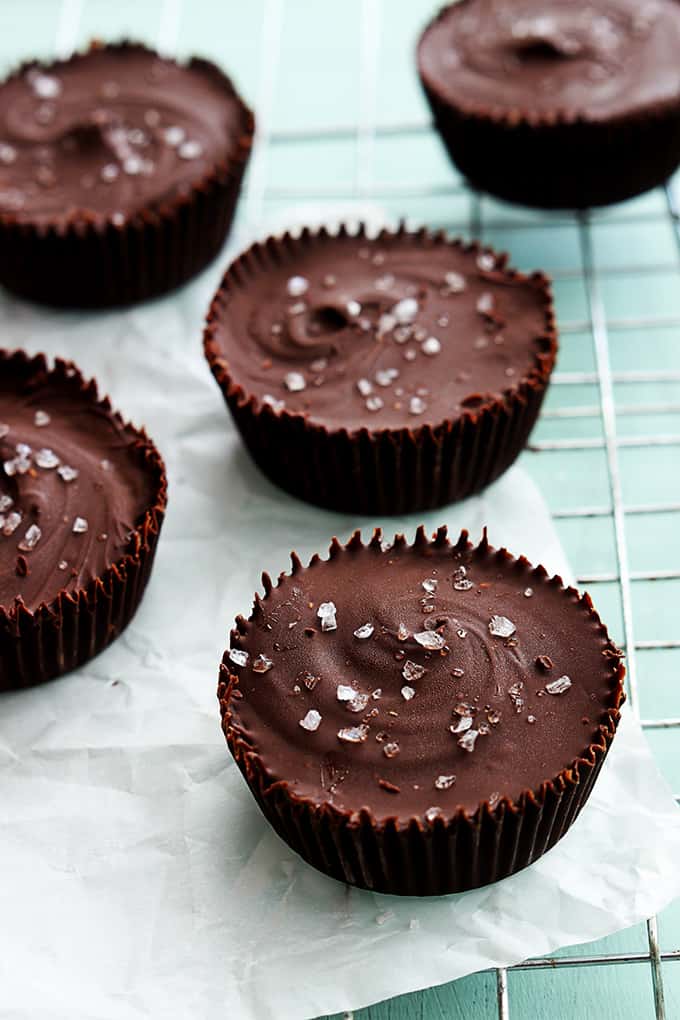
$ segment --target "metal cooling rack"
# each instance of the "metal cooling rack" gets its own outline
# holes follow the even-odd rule
[[[679,413],[680,405],[671,403],[615,405],[614,385],[680,381],[680,371],[613,371],[610,357],[609,330],[635,330],[657,327],[680,329],[680,317],[608,319],[601,291],[600,277],[634,273],[642,276],[671,271],[680,273],[678,264],[639,265],[629,264],[596,269],[589,212],[574,217],[566,214],[538,219],[494,221],[494,226],[543,230],[566,224],[578,226],[582,266],[551,272],[553,279],[577,278],[584,282],[588,313],[585,321],[559,322],[561,336],[585,332],[591,336],[596,372],[556,372],[551,385],[565,388],[595,383],[599,397],[597,405],[566,407],[543,411],[543,419],[599,418],[603,437],[532,441],[530,451],[545,458],[555,451],[604,449],[606,456],[609,503],[553,510],[555,519],[579,518],[585,521],[607,517],[613,524],[616,554],[616,571],[578,576],[578,584],[615,583],[620,593],[630,706],[645,730],[680,729],[680,717],[640,719],[636,652],[641,649],[680,649],[680,635],[645,641],[635,639],[631,581],[680,580],[680,570],[631,571],[625,531],[625,515],[677,514],[680,527],[680,502],[624,504],[619,457],[621,448],[680,447],[680,434],[654,434],[626,437],[617,435],[617,415]],[[248,176],[245,206],[248,221],[256,225],[261,219],[266,199],[403,200],[406,213],[409,199],[471,195],[469,221],[458,225],[480,240],[483,235],[481,198],[461,183],[418,188],[411,185],[375,185],[372,176],[374,144],[379,139],[398,138],[412,145],[434,130],[429,120],[377,125],[375,115],[378,50],[382,0],[362,0],[360,33],[360,110],[356,122],[327,126],[322,130],[276,131],[269,128],[281,50],[285,0],[264,0],[259,83],[254,105],[258,115],[258,136]],[[344,187],[305,189],[275,187],[267,182],[266,166],[269,147],[285,144],[337,141],[355,141],[357,152],[355,179]],[[680,949],[660,950],[656,915],[646,921],[648,951],[534,958],[510,968],[496,969],[497,1020],[512,1020],[507,972],[638,964],[649,964],[656,1020],[670,1020],[665,1003],[662,963],[680,962]],[[54,50],[58,56],[68,55],[76,45],[79,24],[86,0],[62,0]],[[156,42],[159,50],[172,54],[177,48],[184,0],[162,0]],[[670,186],[665,187],[663,212],[618,214],[617,225],[670,221],[680,256],[680,206]]]

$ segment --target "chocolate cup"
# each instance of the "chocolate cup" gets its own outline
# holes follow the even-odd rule
[[[213,64],[197,57],[187,63],[187,69],[203,70],[218,78],[228,99],[238,102],[242,122],[241,133],[228,159],[214,166],[210,172],[198,178],[186,194],[133,212],[108,215],[82,210],[67,219],[49,224],[24,222],[10,213],[0,213],[0,284],[21,298],[55,307],[98,308],[125,306],[157,297],[178,287],[202,271],[218,254],[230,231],[245,169],[250,155],[255,126],[254,115],[243,102],[230,79]],[[63,67],[78,59],[77,55],[52,65],[27,63],[14,72],[17,77],[33,66],[46,70]],[[139,50],[149,52],[145,46],[124,42],[105,47],[121,53]]]
[[[425,74],[419,53],[427,33],[450,9],[445,6],[421,34],[418,46],[418,70],[422,86],[433,115],[434,123],[452,162],[474,187],[511,203],[546,209],[583,209],[621,202],[664,184],[680,164],[680,102],[593,122],[579,116],[540,114],[530,110],[497,111],[480,107],[473,110],[459,107],[443,96]]]
[[[72,670],[96,656],[118,637],[133,618],[140,603],[150,575],[167,503],[167,481],[163,461],[158,451],[143,429],[135,429],[113,410],[108,398],[99,398],[95,381],[87,381],[71,362],[58,360],[51,370],[44,355],[30,357],[23,351],[0,351],[0,371],[13,370],[29,376],[35,373],[45,373],[61,384],[82,396],[83,402],[100,408],[137,437],[135,453],[140,469],[154,479],[154,499],[134,529],[131,550],[110,566],[86,587],[70,592],[63,589],[32,612],[20,599],[7,606],[0,605],[0,691],[29,687],[45,682]]]
[[[557,335],[549,278],[539,273],[527,276],[507,267],[507,256],[497,256],[499,271],[525,281],[543,295],[545,306],[545,337],[550,347],[535,366],[505,395],[483,400],[478,407],[469,408],[435,425],[389,429],[331,430],[299,413],[277,411],[247,392],[232,376],[216,333],[232,282],[258,274],[264,256],[290,261],[298,247],[313,243],[315,237],[331,235],[324,227],[316,234],[306,230],[298,239],[288,234],[253,245],[230,266],[210,306],[204,334],[204,353],[249,453],[266,476],[292,495],[325,508],[352,513],[389,515],[428,510],[461,500],[487,487],[512,465],[526,445],[539,414],[557,354]],[[493,252],[480,244],[449,240],[450,246],[474,253]],[[423,229],[417,232],[423,242],[444,237]],[[403,225],[396,234],[383,229],[377,239],[408,233]],[[355,235],[358,240],[367,237],[363,225]],[[340,236],[350,233],[343,225]]]
[[[221,663],[218,693],[223,731],[231,753],[264,816],[278,834],[305,861],[332,878],[376,892],[400,895],[429,896],[462,892],[504,879],[537,861],[566,834],[587,801],[615,735],[625,697],[623,682],[625,671],[619,655],[588,594],[579,595],[573,588],[565,588],[559,575],[549,582],[563,589],[565,598],[577,597],[597,629],[606,637],[611,654],[611,704],[599,727],[599,736],[572,764],[534,790],[526,790],[515,800],[503,796],[495,806],[483,801],[473,815],[460,808],[452,815],[442,813],[432,820],[422,816],[378,822],[366,808],[355,812],[340,810],[327,802],[320,805],[296,794],[285,778],[270,774],[262,758],[235,721],[234,703],[239,700],[239,678],[231,671],[228,649]],[[495,554],[504,562],[524,565],[537,581],[549,577],[543,566],[532,568],[523,557],[518,562],[503,548]],[[335,539],[330,550],[331,559],[362,543],[359,531],[344,548]],[[240,616],[232,633],[232,647],[247,628],[247,622]],[[436,532],[431,545],[449,544],[446,526]],[[274,585],[266,573],[263,577],[265,603]],[[414,544],[428,545],[423,526],[419,527]],[[383,533],[377,528],[370,544],[379,550]],[[297,556],[293,553],[291,577],[303,569]],[[472,548],[464,530],[457,545]],[[478,549],[488,545],[485,535]]]

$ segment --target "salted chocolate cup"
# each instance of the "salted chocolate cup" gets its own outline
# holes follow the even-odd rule
[[[378,531],[367,547],[357,533],[345,548],[334,539],[328,561],[315,556],[305,569],[293,553],[291,575],[281,575],[276,586],[263,574],[264,598],[257,596],[250,619],[238,618],[222,663],[218,696],[227,743],[262,812],[283,839],[310,864],[334,878],[380,892],[414,895],[453,893],[493,882],[532,864],[565,834],[586,802],[615,733],[624,696],[622,659],[587,596],[563,586],[561,579],[482,542],[473,548],[464,531],[453,547],[442,527],[430,542],[421,528],[412,547],[401,536],[385,547]]]
[[[536,420],[554,363],[557,347],[550,284],[542,274],[525,276],[507,267],[506,256],[426,231],[383,231],[375,238],[341,229],[336,235],[323,230],[269,239],[243,253],[228,270],[211,306],[204,337],[205,354],[248,450],[267,476],[294,495],[327,508],[366,513],[400,513],[439,506],[479,491],[503,473],[520,453]]]
[[[0,283],[22,297],[56,306],[95,307],[125,305],[163,294],[190,279],[214,258],[228,234],[252,140],[255,120],[227,77],[213,64],[196,58],[184,65],[162,57],[141,45],[124,43],[106,46],[94,45],[89,51],[52,64],[27,63],[0,85]]]
[[[474,186],[511,201],[544,208],[583,208],[621,201],[663,183],[680,164],[680,4],[675,0],[601,0],[596,6],[586,0],[512,0],[462,0],[443,9],[421,35],[417,51],[418,71],[438,129],[453,162]]]
[[[95,656],[120,634],[132,618],[140,602],[150,574],[166,504],[166,478],[161,456],[145,433],[126,423],[97,392],[95,382],[85,380],[70,362],[59,361],[50,369],[43,354],[32,358],[22,352],[0,351],[0,690],[30,686],[65,673]]]

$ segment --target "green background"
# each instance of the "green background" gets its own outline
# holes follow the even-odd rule
[[[546,497],[574,572],[588,587],[619,643],[634,636],[637,682],[633,700],[660,768],[676,791],[680,791],[680,749],[677,730],[657,723],[680,716],[680,249],[673,186],[592,215],[586,223],[564,214],[548,216],[472,196],[452,169],[431,129],[414,68],[414,42],[435,6],[428,0],[39,0],[2,0],[0,7],[0,61],[5,69],[34,54],[51,57],[94,38],[139,38],[181,54],[200,52],[226,67],[259,116],[260,138],[239,215],[255,223],[261,214],[308,201],[367,199],[410,221],[469,235],[471,231],[510,254],[520,268],[541,268],[553,275],[562,345],[558,369],[542,418],[521,461]],[[583,967],[515,968],[508,973],[510,1018],[572,1020],[598,1015],[613,1020],[661,1016],[655,1009],[645,924],[599,942],[562,951],[558,957],[635,954],[640,962]],[[357,1020],[491,1018],[498,1015],[496,974],[484,973],[424,992],[397,998],[356,1013]],[[658,918],[666,1017],[680,1017],[680,971],[672,952],[680,943],[680,903]]]

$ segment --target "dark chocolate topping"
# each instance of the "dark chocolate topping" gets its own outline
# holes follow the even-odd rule
[[[413,548],[399,540],[383,551],[378,540],[364,548],[356,537],[345,550],[334,544],[329,561],[314,560],[306,570],[294,559],[294,573],[257,600],[251,621],[238,620],[225,665],[239,679],[230,703],[232,729],[258,759],[271,781],[284,781],[293,795],[353,813],[365,807],[377,818],[452,815],[459,805],[472,814],[482,802],[497,803],[540,788],[584,757],[622,701],[617,652],[587,598],[547,577],[544,570],[490,549],[485,542],[474,550],[464,535],[454,548],[442,539],[429,544],[421,531]]]
[[[96,49],[50,66],[34,64],[23,67],[0,86],[0,212],[30,222],[61,221],[79,214],[123,218],[145,209],[156,209],[187,193],[218,167],[226,166],[242,135],[249,132],[248,113],[227,78],[213,64],[197,59],[184,67],[139,45],[125,44]]]
[[[419,45],[419,69],[428,87],[465,112],[539,113],[599,120],[680,101],[680,67],[677,56],[680,45],[680,3],[673,0],[601,0],[596,5],[586,0],[515,0],[500,4],[493,0],[464,0],[447,8],[426,30]]]
[[[0,369],[0,606],[9,611],[18,597],[30,611],[54,599],[62,589],[70,593],[87,586],[128,553],[135,553],[140,537],[136,530],[159,503],[165,506],[163,466],[145,436],[113,413],[108,402],[99,400],[94,385],[85,383],[73,367],[60,362],[48,373],[44,359],[2,354]]]
[[[505,268],[505,257],[425,233],[385,233],[375,240],[324,231],[295,240],[289,237],[253,248],[233,265],[214,304],[209,329],[233,384],[275,410],[306,415],[310,422],[332,429],[412,429],[427,422],[436,425],[517,390],[529,377],[548,375],[554,359],[552,307],[546,280],[542,276],[526,277]]]

